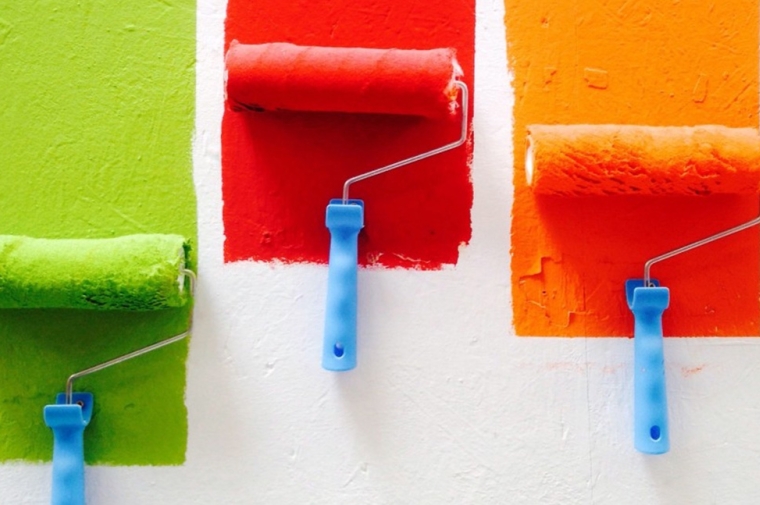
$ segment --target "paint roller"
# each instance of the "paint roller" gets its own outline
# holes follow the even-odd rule
[[[528,127],[526,159],[526,177],[535,194],[551,196],[677,195],[704,196],[715,194],[756,194],[760,185],[760,135],[756,129],[706,125],[690,127],[660,127],[625,125],[533,125]],[[670,446],[664,364],[662,314],[669,304],[669,290],[650,277],[651,266],[657,263],[760,224],[760,217],[645,261],[643,279],[627,279],[625,286],[627,303],[634,316],[634,445],[641,453],[660,454],[668,451]]]
[[[466,85],[458,79],[462,74],[453,49],[444,48],[424,50],[318,47],[301,46],[285,43],[249,45],[233,41],[226,56],[227,76],[227,96],[229,107],[237,111],[290,111],[412,115],[441,119],[454,116],[458,108],[457,97],[461,94],[461,127],[459,139],[433,150],[351,178],[344,183],[342,198],[331,200],[326,210],[326,225],[331,235],[328,271],[328,283],[322,365],[327,370],[346,371],[356,367],[357,287],[358,234],[363,227],[364,205],[362,201],[349,199],[349,189],[352,184],[461,146],[467,138],[468,94]]]
[[[144,234],[105,239],[45,239],[17,236],[0,236],[0,308],[58,308],[135,311],[159,310],[184,306],[191,300],[195,282],[195,274],[186,267],[188,242],[179,235]],[[190,333],[188,331],[71,375],[67,380],[65,392],[57,395],[55,404],[45,406],[43,414],[46,425],[52,429],[54,437],[52,505],[83,505],[85,501],[84,472],[84,430],[91,420],[93,409],[93,394],[83,392],[73,393],[74,380],[147,353],[185,338]]]
[[[184,277],[180,273],[184,268],[188,246],[184,238],[176,235],[149,235],[145,234],[105,239],[44,239],[15,236],[0,236],[0,308],[58,308],[143,311],[184,306],[190,295],[183,283]]]

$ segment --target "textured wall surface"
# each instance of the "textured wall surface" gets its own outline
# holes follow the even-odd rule
[[[177,233],[195,241],[196,222],[191,159],[194,93],[195,3],[191,0],[168,4],[149,0],[110,2],[1,2],[0,22],[0,233],[50,238],[102,238],[138,233]],[[52,434],[42,420],[42,406],[52,402],[70,374],[185,330],[188,323],[189,308],[146,313],[96,312],[83,310],[0,310],[0,460],[50,460],[52,453]],[[186,409],[184,403],[186,342],[78,381],[76,388],[95,394],[95,416],[87,431],[87,461],[117,464],[178,464],[184,461],[187,433]]]
[[[510,272],[510,210],[512,206],[511,123],[513,94],[507,69],[503,0],[480,0],[477,5],[474,127],[477,133],[471,175],[474,192],[471,242],[461,250],[457,266],[440,270],[367,269],[360,271],[360,361],[357,370],[344,374],[327,373],[320,368],[326,266],[314,264],[225,263],[220,142],[223,107],[223,64],[225,1],[199,1],[196,133],[194,147],[194,175],[198,201],[200,283],[195,313],[196,333],[190,344],[186,397],[189,426],[187,460],[182,466],[144,467],[89,466],[87,470],[89,505],[199,504],[350,504],[671,505],[750,504],[760,502],[760,425],[756,419],[760,406],[760,347],[755,339],[666,339],[665,346],[671,413],[672,452],[660,457],[645,457],[632,448],[632,342],[628,339],[517,338],[512,330]],[[8,463],[0,466],[0,503],[46,504],[51,468],[46,464]]]

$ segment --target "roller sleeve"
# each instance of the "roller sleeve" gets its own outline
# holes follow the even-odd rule
[[[229,107],[234,110],[274,111],[278,110],[412,115],[434,117],[450,115],[456,106],[457,88],[454,82],[461,72],[453,49],[444,48],[425,50],[350,48],[302,46],[287,43],[243,44],[233,41],[226,55],[227,78],[226,88]]]
[[[48,239],[6,235],[0,237],[0,308],[60,308],[143,311],[183,306],[190,299],[189,287],[181,270],[185,268],[188,245],[184,238],[178,235],[144,234],[102,239]]]
[[[626,125],[533,125],[528,127],[526,158],[526,180],[536,194],[573,196],[596,195],[668,195],[757,194],[760,183],[760,135],[756,129],[707,125],[688,127],[661,127]]]

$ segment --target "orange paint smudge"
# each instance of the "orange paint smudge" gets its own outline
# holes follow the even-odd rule
[[[505,0],[509,65],[514,79],[514,176],[515,194],[512,216],[512,278],[514,322],[517,335],[602,336],[631,336],[633,322],[622,288],[627,278],[641,277],[645,260],[755,217],[760,211],[757,196],[600,196],[579,198],[537,197],[526,184],[524,169],[527,124],[634,124],[654,126],[716,124],[733,127],[758,127],[758,0],[736,0],[715,3],[690,0],[674,2],[611,0],[604,3],[592,0],[532,2]],[[757,335],[760,306],[758,301],[760,236],[755,228],[655,266],[652,274],[671,289],[671,305],[664,315],[665,335]]]
[[[704,364],[703,364],[695,367],[682,367],[681,370],[681,375],[685,378],[687,378],[703,371],[703,369],[708,365]]]

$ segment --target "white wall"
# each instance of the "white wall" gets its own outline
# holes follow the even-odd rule
[[[462,250],[460,264],[444,271],[364,270],[360,272],[360,365],[353,373],[333,374],[319,368],[326,267],[310,265],[224,264],[222,258],[220,142],[224,0],[198,0],[197,124],[194,154],[199,210],[200,265],[196,323],[188,365],[189,450],[183,467],[91,467],[87,469],[88,504],[450,504],[477,503],[532,504],[759,504],[760,498],[760,342],[753,339],[668,339],[666,348],[672,451],[664,456],[643,456],[632,448],[632,341],[625,339],[515,338],[511,325],[509,230],[511,199],[511,93],[506,66],[502,0],[479,0],[477,14],[473,234],[471,244]],[[0,467],[0,504],[49,503],[50,465],[8,464]]]

